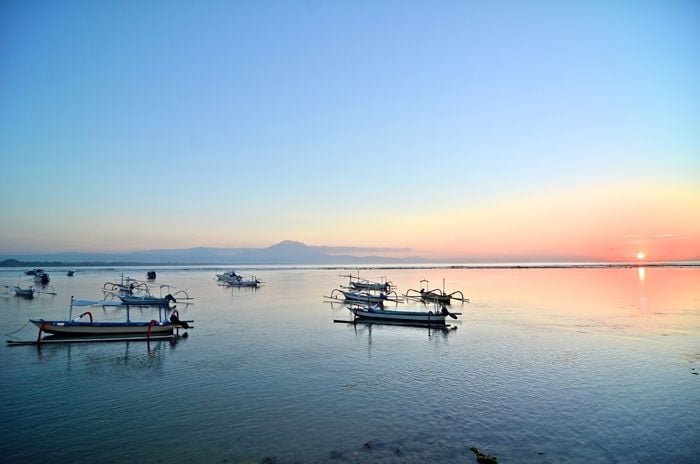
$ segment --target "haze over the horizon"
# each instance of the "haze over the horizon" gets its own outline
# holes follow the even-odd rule
[[[0,253],[97,252],[199,247],[266,247],[287,238],[318,246],[386,249],[386,256],[421,256],[433,258],[495,257],[629,261],[641,250],[650,261],[700,259],[700,243],[700,3],[691,1],[608,2],[331,2],[28,2],[9,0],[0,6]]]

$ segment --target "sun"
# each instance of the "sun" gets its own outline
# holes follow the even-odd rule
[[[636,254],[636,258],[639,260],[643,260],[646,256],[646,254],[642,251],[638,251]]]

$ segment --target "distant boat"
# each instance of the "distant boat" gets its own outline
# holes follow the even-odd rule
[[[67,276],[71,277],[75,276],[76,272],[76,270],[70,270],[67,272]]]
[[[38,273],[43,273],[44,271],[43,269],[39,268],[35,269],[26,271],[25,274],[34,276],[35,275]]]

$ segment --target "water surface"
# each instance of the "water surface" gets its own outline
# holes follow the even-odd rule
[[[360,271],[367,278],[389,277],[401,291],[420,288],[419,280],[429,279],[431,288],[461,289],[472,302],[453,308],[464,313],[454,329],[446,332],[411,327],[350,325],[332,322],[350,316],[342,305],[326,303],[322,297],[344,281],[339,270],[265,268],[252,271],[266,282],[259,290],[222,288],[214,279],[215,269],[158,268],[158,281],[187,289],[196,299],[192,306],[177,305],[182,318],[196,320],[189,337],[173,343],[119,343],[0,348],[0,414],[3,419],[0,454],[5,462],[129,462],[270,462],[431,462],[462,463],[475,461],[468,449],[473,445],[505,462],[543,463],[626,462],[697,462],[700,442],[700,318],[700,268],[553,269],[388,269]],[[75,278],[49,269],[57,296],[41,295],[34,299],[0,298],[0,328],[4,335],[21,328],[29,318],[66,318],[70,296],[98,299],[103,282],[116,279],[122,271],[139,278],[145,276],[146,269],[81,269]],[[120,318],[122,309],[92,308],[95,319]],[[16,271],[0,271],[0,285],[16,285]],[[36,329],[28,326],[8,338],[35,339]],[[152,310],[132,311],[132,319],[152,319]]]

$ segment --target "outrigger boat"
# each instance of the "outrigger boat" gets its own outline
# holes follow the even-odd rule
[[[158,319],[147,321],[130,321],[129,306],[126,306],[126,321],[112,321],[98,322],[94,321],[92,313],[88,310],[76,318],[72,318],[72,312],[73,306],[93,306],[90,302],[83,304],[78,300],[74,300],[71,296],[71,302],[68,320],[60,320],[30,319],[30,322],[40,329],[39,336],[40,342],[42,332],[62,337],[69,336],[81,337],[90,336],[133,336],[172,335],[175,330],[193,328],[189,323],[194,321],[180,321],[178,310],[174,310],[168,319],[167,317],[168,308],[158,308]],[[89,322],[84,320],[85,316],[89,316]]]
[[[445,325],[446,316],[455,319],[462,313],[449,312],[444,305],[441,305],[439,310],[431,311],[413,311],[391,310],[384,309],[383,305],[360,305],[348,307],[356,318],[366,320],[426,325]]]
[[[437,289],[427,290],[429,281],[425,280],[420,280],[421,285],[425,282],[425,288],[421,288],[421,290],[409,289],[404,296],[411,299],[418,299],[424,302],[438,303],[444,305],[450,305],[452,300],[469,303],[469,299],[465,298],[462,292],[458,290],[448,294],[444,290],[445,283],[443,278],[443,290]]]

